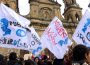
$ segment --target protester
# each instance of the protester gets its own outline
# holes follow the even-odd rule
[[[7,65],[7,61],[4,60],[4,56],[0,54],[0,65]]]
[[[43,56],[41,60],[41,65],[47,65],[47,63],[48,59],[46,55],[43,55]]]
[[[70,54],[71,55],[67,54],[64,56],[64,64],[67,65],[72,65],[71,60],[72,55]]]
[[[72,54],[73,54],[72,57],[72,65],[87,65],[83,63],[85,63],[85,58],[86,60],[85,55],[87,52],[87,47],[83,45],[79,44],[80,45],[76,45],[73,49]]]
[[[11,52],[9,56],[9,58],[8,65],[21,65],[21,63],[20,63],[18,59],[17,61],[17,56],[15,52]]]
[[[68,47],[69,49],[65,55],[64,56],[64,64],[67,65],[72,65],[72,53],[73,45],[72,45]]]
[[[24,64],[24,60],[21,56],[19,59],[19,64],[22,65]]]
[[[90,48],[89,46],[86,54],[85,53],[86,63],[90,65]]]
[[[25,61],[25,65],[37,65],[35,62],[30,59],[26,60]]]
[[[54,59],[53,65],[64,65],[64,59]]]
[[[47,65],[52,65],[52,61],[48,60]]]
[[[35,57],[34,60],[37,65],[40,65],[41,63],[39,57]]]

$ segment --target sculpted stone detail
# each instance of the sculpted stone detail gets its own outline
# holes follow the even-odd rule
[[[64,14],[66,20],[70,21],[70,19],[73,23],[74,22],[80,21],[82,15],[81,10],[81,9],[77,3],[76,4],[76,0],[63,0],[63,1],[65,5],[65,9],[63,9],[67,12]],[[73,6],[75,7],[72,7]],[[79,9],[78,10],[78,8],[79,8]]]
[[[41,8],[39,11],[40,15],[38,15],[42,18],[47,20],[52,18],[52,10],[50,8],[44,7],[45,8]]]
[[[63,0],[64,4],[65,2],[65,7],[67,7],[71,5],[77,4],[76,1],[77,0]]]
[[[76,4],[76,0],[72,0],[72,4]]]
[[[2,2],[9,7],[16,11],[17,5],[16,4],[16,0],[1,0],[0,2]]]
[[[81,17],[82,16],[80,11],[76,12],[78,11],[73,11],[75,12],[72,12],[66,15],[65,17],[68,22],[71,18],[71,21],[74,22],[80,21]]]

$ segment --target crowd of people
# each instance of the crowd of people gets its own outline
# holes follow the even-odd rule
[[[67,54],[66,53],[63,59],[59,59],[55,58],[54,60],[50,60],[45,54],[43,57],[43,58],[36,57],[32,59],[29,59],[25,60],[22,58],[17,58],[17,54],[15,52],[11,52],[8,58],[6,58],[2,55],[0,53],[0,65],[90,65],[90,48],[80,44],[73,47],[70,47],[70,48]]]

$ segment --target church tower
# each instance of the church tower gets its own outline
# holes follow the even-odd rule
[[[77,5],[76,0],[63,0],[63,1],[65,5],[64,13],[63,13],[65,20],[64,21],[64,25],[67,30],[70,37],[72,37],[72,33],[73,35],[75,28],[76,30],[77,25],[80,20],[82,16],[82,8],[80,8],[78,4]]]

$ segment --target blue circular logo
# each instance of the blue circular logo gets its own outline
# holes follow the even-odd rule
[[[86,37],[90,42],[90,32],[88,32],[86,36]]]
[[[26,35],[26,31],[19,29],[16,31],[16,35],[20,37],[25,37]]]

